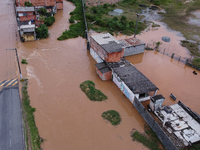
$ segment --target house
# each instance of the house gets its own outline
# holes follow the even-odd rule
[[[97,60],[98,63],[103,61],[110,62],[117,62],[121,60],[121,59],[124,55],[124,50],[123,45],[110,34],[109,33],[105,33],[105,34],[92,35],[90,38],[90,45],[91,43],[90,53],[95,60]]]
[[[35,25],[36,24],[31,24],[27,25],[21,25],[19,28],[20,37],[22,38],[22,41],[32,41],[36,40]]]
[[[135,96],[140,102],[144,101],[149,100],[152,95],[156,95],[158,88],[144,75],[135,67],[128,61],[124,58],[123,58],[118,62],[113,62],[107,63],[110,68],[112,71],[112,80],[131,102],[132,104]]]
[[[16,12],[17,20],[21,22],[25,22],[33,20],[31,21],[35,21],[36,18],[35,11],[34,7],[16,7]]]
[[[144,53],[145,47],[145,43],[143,42],[139,39],[135,37],[127,39],[120,40],[120,41],[125,48],[124,55],[125,56],[129,56],[137,54]]]
[[[96,72],[98,75],[103,81],[110,80],[112,75],[112,71],[108,66],[106,63],[107,62],[101,62],[103,63],[98,63],[94,66],[96,66]]]

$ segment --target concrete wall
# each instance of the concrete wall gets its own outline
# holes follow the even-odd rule
[[[125,49],[124,56],[128,56],[135,55],[137,54],[144,53],[145,45],[146,44],[142,44],[142,45],[133,46],[127,47]]]
[[[112,72],[112,79],[113,81],[117,86],[125,95],[130,101],[132,104],[134,100],[134,98],[135,95],[134,94],[122,80],[118,77],[116,73]]]
[[[104,61],[100,58],[102,57],[98,57],[100,56],[91,48],[90,49],[90,54],[94,59],[97,63],[100,63]]]
[[[96,68],[96,72],[100,78],[104,81],[111,80],[112,72],[112,71],[107,72],[102,74],[98,69],[99,68]]]
[[[176,146],[166,134],[164,131],[154,119],[144,107],[139,101],[137,98],[135,98],[133,104],[137,110],[143,118],[156,134],[167,150],[178,150],[178,148]]]

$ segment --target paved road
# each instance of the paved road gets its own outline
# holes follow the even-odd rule
[[[4,87],[0,87],[1,88],[0,95],[0,150],[24,150],[23,130],[22,129],[22,119],[21,106],[20,99],[19,95],[18,84],[17,84],[13,86]]]

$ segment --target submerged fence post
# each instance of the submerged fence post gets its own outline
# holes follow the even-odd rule
[[[172,58],[173,58],[175,53],[173,53],[171,57]]]

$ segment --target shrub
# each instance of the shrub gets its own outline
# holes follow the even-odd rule
[[[24,6],[26,7],[30,7],[34,5],[28,1],[25,1]]]
[[[21,63],[24,64],[26,64],[27,66],[28,63],[26,59],[22,59]]]
[[[106,96],[100,91],[96,89],[95,90],[95,86],[94,82],[93,82],[89,80],[86,81],[80,84],[80,87],[83,92],[85,92],[85,93],[88,97],[90,100],[95,101],[102,101],[107,99],[107,96]]]
[[[36,37],[42,39],[47,38],[49,35],[47,26],[43,24],[39,25],[41,26],[36,30]]]
[[[108,4],[106,2],[103,6],[103,8],[108,8]]]
[[[73,17],[70,17],[69,22],[71,23],[75,23],[75,21]]]
[[[53,16],[49,16],[51,17],[47,17],[44,21],[44,24],[47,26],[51,26],[55,21],[55,17]]]
[[[49,16],[49,14],[45,8],[40,8],[39,7],[38,12],[40,15]]]
[[[114,110],[110,110],[102,113],[102,117],[109,121],[112,125],[116,125],[120,124],[121,120],[121,118],[118,112]]]

